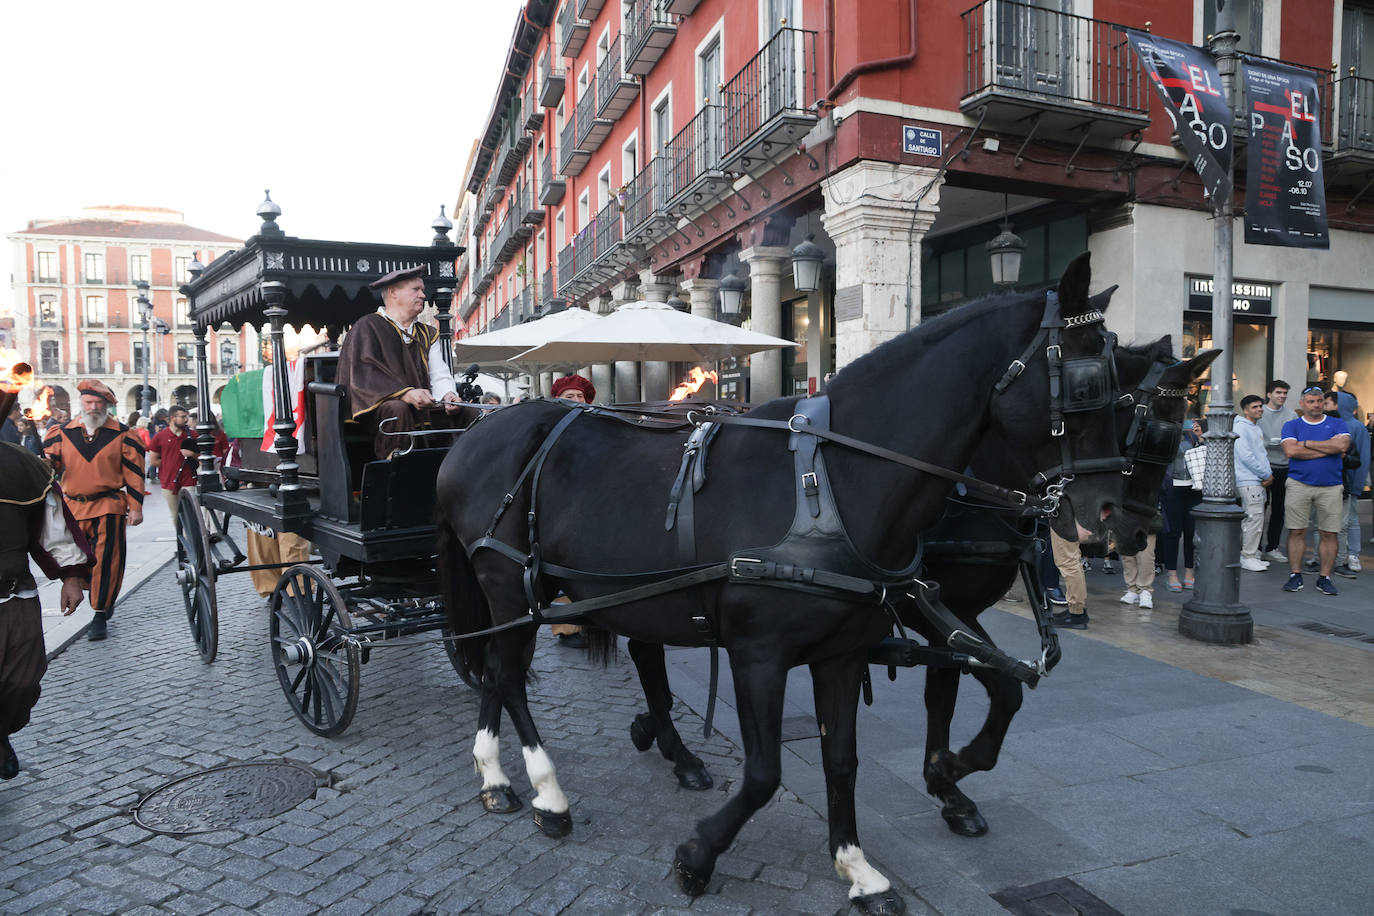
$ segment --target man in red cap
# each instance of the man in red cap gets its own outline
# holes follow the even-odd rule
[[[435,415],[432,408],[441,405],[452,411],[462,406],[453,376],[443,356],[438,330],[417,320],[426,302],[425,266],[392,271],[369,285],[382,295],[383,304],[375,313],[363,316],[350,328],[342,344],[338,363],[337,382],[348,390],[351,418],[365,425],[375,435],[374,450],[378,458],[385,458],[408,444],[403,438],[388,436],[386,432],[408,432],[437,421],[443,426],[443,413]]]
[[[591,403],[596,395],[596,389],[590,380],[578,374],[574,374],[557,378],[552,384],[552,392],[554,397],[584,403]]]
[[[95,641],[106,639],[108,622],[122,586],[126,557],[126,526],[138,526],[143,520],[144,447],[137,434],[113,417],[111,410],[117,398],[105,384],[92,378],[78,382],[81,412],[65,424],[50,429],[44,439],[44,451],[61,482],[64,498],[90,546],[96,562],[86,587],[95,617],[88,631],[88,639]]]

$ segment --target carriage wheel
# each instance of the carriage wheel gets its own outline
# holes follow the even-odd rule
[[[315,567],[298,565],[285,570],[270,599],[271,656],[280,684],[297,717],[313,732],[330,738],[344,732],[356,712],[359,691],[361,655],[358,643],[348,636],[352,623],[345,600],[333,582]]]
[[[462,660],[459,643],[455,641],[446,641],[443,644],[446,653],[454,669],[464,683],[472,689],[480,692],[481,688],[480,679],[473,678],[466,670]],[[454,634],[446,627],[441,632],[444,637],[450,637]]]
[[[194,489],[182,489],[178,500],[175,522],[176,540],[177,580],[181,588],[187,619],[200,656],[205,663],[211,663],[217,655],[218,629],[216,583],[216,565],[213,557],[198,495]]]

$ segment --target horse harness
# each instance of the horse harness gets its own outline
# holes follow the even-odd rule
[[[861,555],[843,525],[820,446],[823,440],[953,482],[1021,513],[1052,516],[1075,469],[1087,472],[1122,468],[1121,459],[1074,460],[1068,442],[1061,438],[1061,465],[1037,476],[1038,495],[999,486],[831,430],[829,397],[820,395],[798,400],[795,414],[786,421],[757,418],[710,410],[668,414],[591,405],[573,407],[552,427],[505,495],[482,536],[468,545],[468,557],[488,548],[519,564],[530,615],[519,623],[561,623],[595,611],[719,581],[781,588],[884,606],[901,629],[890,596],[905,590],[943,637],[957,661],[983,664],[1034,686],[1047,671],[1047,658],[1056,645],[1049,627],[1042,627],[1042,658],[1033,662],[1015,660],[970,632],[938,599],[939,586],[916,577],[923,559],[919,538],[914,558],[903,569],[884,569]],[[543,468],[557,441],[577,419],[589,413],[666,430],[692,427],[669,497],[664,530],[677,530],[681,567],[633,573],[592,572],[559,565],[543,558],[538,537],[538,491]],[[698,563],[695,542],[695,495],[705,484],[709,447],[726,424],[787,432],[795,473],[795,514],[787,534],[776,545],[738,550],[722,562]],[[1104,408],[1112,399],[1085,390],[1116,382],[1110,353],[1116,337],[1105,332],[1102,356],[1062,361],[1058,334],[1062,329],[1103,319],[1100,312],[1062,320],[1056,295],[1049,292],[1039,335],[1021,358],[1014,361],[994,391],[999,395],[1023,372],[1035,349],[1049,341],[1053,433],[1063,437],[1063,413]],[[572,581],[623,586],[609,594],[551,606],[541,601],[544,576]],[[528,551],[523,551],[497,538],[494,532],[528,480],[531,493],[527,517]],[[716,646],[718,630],[703,600],[692,620],[704,643]],[[928,662],[908,646],[888,654],[890,665]],[[1070,382],[1067,400],[1059,395],[1066,365]]]

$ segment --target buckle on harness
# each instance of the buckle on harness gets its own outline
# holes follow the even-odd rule
[[[806,472],[801,477],[801,483],[804,490],[808,495],[815,494],[818,490],[818,480],[816,472]]]
[[[761,568],[764,564],[763,560],[755,558],[743,557],[736,557],[731,560],[729,569],[731,577],[744,578],[752,578],[760,576],[763,573]],[[741,568],[740,564],[747,564],[755,568],[751,569],[747,571]]]

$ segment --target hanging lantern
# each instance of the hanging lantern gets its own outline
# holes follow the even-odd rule
[[[741,309],[744,293],[748,287],[744,280],[732,273],[721,279],[719,288],[720,308],[720,316],[722,321],[730,321],[738,318]]]
[[[824,260],[824,253],[812,240],[812,235],[793,249],[791,257],[795,289],[800,292],[813,292],[819,290],[821,271]]]
[[[1013,232],[1010,222],[1004,219],[1000,233],[986,244],[991,261],[991,269],[994,286],[1009,287],[1015,285],[1019,277],[1023,252],[1026,246],[1024,240]]]

